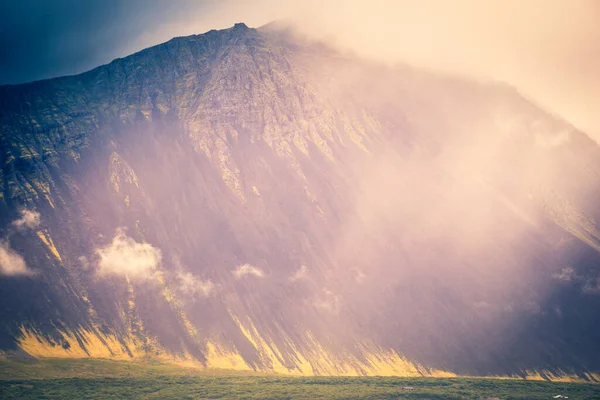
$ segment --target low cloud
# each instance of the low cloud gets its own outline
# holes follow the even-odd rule
[[[566,144],[571,141],[571,134],[567,131],[563,131],[553,136],[544,135],[540,134],[536,134],[535,137],[536,144],[541,147],[550,148],[555,148]]]
[[[556,280],[564,284],[575,284],[581,286],[581,291],[585,294],[600,294],[600,273],[597,274],[597,276],[591,276],[578,273],[575,269],[569,266],[564,268],[557,273],[553,274],[552,277]]]
[[[307,279],[308,275],[308,268],[304,265],[303,265],[288,279],[292,282],[294,282],[300,280]]]
[[[26,228],[33,229],[39,226],[40,222],[40,216],[39,212],[35,211],[27,210],[26,209],[21,211],[21,217],[13,222],[13,225],[20,229],[24,229]]]
[[[361,270],[357,269],[353,269],[351,272],[353,279],[355,282],[360,284],[361,283],[365,280],[366,276]]]
[[[122,228],[118,228],[111,243],[104,247],[96,249],[96,253],[99,257],[99,267],[98,274],[103,275],[118,275],[127,276],[131,278],[145,279],[151,276],[162,259],[162,254],[160,249],[154,247],[150,244],[145,242],[141,243],[137,242],[132,238],[128,236]]]
[[[0,242],[0,275],[5,276],[29,276],[33,274],[33,273],[27,266],[23,257],[11,249],[10,248],[7,242]]]
[[[600,294],[600,274],[596,277],[587,279],[584,284],[582,289],[583,293],[588,294],[593,294],[595,295]]]
[[[564,282],[569,282],[573,280],[576,276],[575,270],[571,267],[570,266],[562,269],[557,273],[553,274],[552,277],[557,280]]]
[[[252,265],[248,264],[243,264],[238,267],[233,271],[233,275],[234,275],[236,279],[240,279],[246,276],[253,276],[261,278],[265,275],[264,274],[262,270]]]
[[[84,256],[81,256],[77,258],[83,270],[87,270],[90,268],[90,264],[88,259]]]
[[[203,280],[199,278],[193,274],[189,272],[184,272],[180,271],[177,275],[179,282],[179,289],[183,294],[194,298],[198,296],[207,297],[214,293],[216,289],[216,285],[210,280]]]
[[[328,289],[324,289],[313,301],[313,305],[318,309],[332,314],[338,314],[340,309],[341,303],[340,297]]]

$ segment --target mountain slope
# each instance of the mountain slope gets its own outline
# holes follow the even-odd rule
[[[582,133],[532,105],[508,86],[472,82],[404,67],[388,68],[343,55],[272,25],[257,30],[238,23],[233,28],[172,40],[80,75],[0,88],[0,115],[2,270],[0,278],[0,347],[11,354],[20,350],[35,356],[155,357],[221,367],[309,374],[480,374],[575,373],[582,376],[600,370],[598,341],[600,234],[596,225],[600,159],[597,145]]]

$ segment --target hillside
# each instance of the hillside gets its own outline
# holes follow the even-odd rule
[[[598,226],[600,155],[598,144],[560,119],[543,111],[505,84],[470,81],[403,66],[387,67],[343,54],[273,24],[256,30],[239,23],[234,28],[174,39],[83,74],[0,88],[0,297],[0,349],[11,357],[95,357],[132,360],[144,358],[212,367],[309,375],[544,375],[576,374],[587,379],[600,370],[600,233]]]

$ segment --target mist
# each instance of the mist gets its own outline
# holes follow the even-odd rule
[[[270,2],[251,9],[269,10],[270,15],[257,15],[248,10],[249,22],[257,24],[276,19],[288,20],[304,33],[373,59],[390,63],[405,62],[418,66],[480,79],[494,79],[510,83],[540,105],[564,118],[593,137],[597,142],[600,138],[600,126],[595,109],[600,100],[600,53],[600,4],[592,0],[579,0],[567,3],[559,0],[493,1],[462,0],[451,2],[436,0],[414,1],[392,1],[386,0],[362,1],[339,1]],[[225,9],[216,15],[231,13],[241,19],[244,11]]]
[[[598,83],[581,72],[594,62],[594,3],[581,1],[567,11],[557,2],[416,2],[375,2],[181,2],[179,9],[153,2],[109,56],[124,55],[171,38],[223,28],[200,36],[177,39],[77,77],[56,80],[48,84],[4,88],[11,140],[27,142],[30,154],[53,153],[38,143],[55,143],[54,128],[68,126],[58,144],[66,176],[41,167],[52,158],[24,157],[20,146],[5,147],[24,177],[36,172],[57,200],[47,206],[41,193],[36,197],[38,214],[21,214],[12,247],[4,246],[7,259],[34,242],[32,260],[46,269],[65,260],[64,276],[76,271],[105,320],[126,333],[131,319],[117,319],[122,303],[149,329],[139,334],[155,336],[165,348],[206,358],[204,341],[216,341],[239,353],[248,365],[267,368],[276,357],[263,357],[258,342],[273,343],[289,366],[300,364],[297,352],[319,365],[322,351],[338,373],[336,358],[366,363],[370,355],[392,351],[416,363],[465,374],[514,374],[532,368],[598,366],[598,347],[592,318],[598,308],[598,264],[600,244],[597,179],[600,169],[597,145],[577,128],[596,123],[586,108]],[[11,185],[25,188],[14,203],[33,203],[26,179]],[[23,97],[44,99],[24,112],[13,98]],[[48,235],[32,232],[41,223]],[[579,337],[588,342],[569,343],[568,337]],[[76,317],[67,322],[78,330]]]

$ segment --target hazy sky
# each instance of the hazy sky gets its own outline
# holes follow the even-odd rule
[[[402,60],[432,68],[507,81],[548,109],[559,114],[600,142],[600,118],[597,110],[600,104],[600,0],[354,0],[306,0],[300,1],[278,0],[182,0],[178,1],[156,0],[6,0],[0,3],[0,84],[17,83],[81,72],[173,37],[228,27],[241,20],[251,26],[259,26],[276,19],[294,21],[299,28],[319,38],[325,38],[364,55],[391,62]]]

